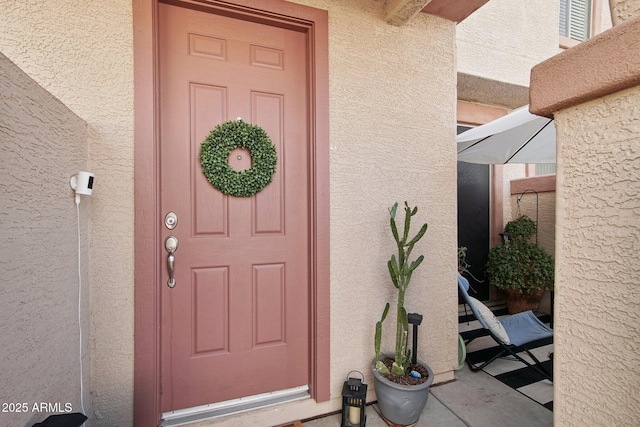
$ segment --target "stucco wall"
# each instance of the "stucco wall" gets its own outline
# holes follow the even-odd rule
[[[446,287],[455,269],[455,169],[454,136],[455,108],[454,23],[422,14],[401,28],[385,24],[382,18],[382,5],[365,0],[346,3],[338,0],[330,2],[309,1],[300,3],[328,9],[330,22],[331,164],[331,274],[332,316],[333,392],[339,396],[339,388],[349,370],[356,368],[365,371],[373,355],[373,328],[382,313],[384,302],[394,295],[395,289],[388,279],[387,260],[396,249],[389,227],[388,209],[396,201],[420,207],[414,226],[416,233],[422,222],[429,222],[429,229],[413,253],[425,255],[426,261],[415,273],[407,295],[407,310],[423,313],[426,317],[421,337],[422,344],[419,356],[433,365],[434,373],[450,371],[454,362],[455,347],[441,344],[455,338],[456,320],[453,312],[447,313],[447,303],[454,305],[455,293]],[[349,357],[340,358],[340,348],[351,348]],[[390,324],[386,336],[395,334]]]
[[[386,261],[394,249],[386,211],[394,202],[407,200],[421,209],[415,222],[428,221],[429,231],[414,252],[427,258],[414,275],[407,297],[407,309],[426,316],[421,328],[419,357],[429,363],[440,380],[450,379],[457,360],[456,288],[453,279],[456,270],[455,131],[455,66],[454,23],[422,14],[405,26],[396,28],[383,22],[383,1],[301,0],[297,2],[329,11],[331,192],[331,402],[321,405],[306,403],[291,405],[284,416],[281,410],[269,410],[243,418],[242,425],[264,425],[266,416],[285,421],[337,409],[341,384],[349,371],[356,368],[367,374],[367,382],[373,383],[367,368],[373,356],[374,326],[394,289],[387,277]],[[133,122],[132,17],[130,0],[76,2],[71,0],[23,3],[0,0],[0,15],[5,24],[0,31],[0,48],[34,79],[51,91],[90,125],[90,166],[100,184],[92,199],[91,214],[92,370],[93,426],[131,425],[133,409],[133,218]],[[393,328],[385,328],[385,347],[391,348]]]
[[[528,103],[528,92],[530,69],[536,64],[558,53],[560,49],[559,22],[559,0],[538,0],[523,2],[504,0],[491,0],[458,25],[456,29],[458,73],[458,93],[460,99],[483,104],[502,106],[512,109],[517,108]],[[611,16],[607,0],[594,0],[594,30],[601,32],[611,27]],[[625,8],[627,14],[630,8]]]
[[[0,50],[30,76],[86,121],[89,127],[89,168],[96,176],[96,186],[88,214],[91,219],[90,277],[91,287],[91,389],[94,413],[94,425],[130,425],[133,411],[133,302],[133,228],[134,220],[133,197],[133,101],[132,10],[131,0],[115,0],[107,2],[96,0],[82,1],[64,0],[23,2],[0,0]]]
[[[640,13],[640,1],[634,0],[609,0],[610,10],[611,17],[616,25]]]
[[[523,86],[529,86],[529,74],[531,67],[558,52],[558,22],[559,8],[557,0],[536,0],[524,2],[516,2],[509,0],[491,0],[457,26],[458,71]]]
[[[565,426],[606,425],[634,425],[640,417],[640,374],[637,367],[640,360],[640,294],[638,254],[640,250],[640,203],[640,88],[636,87],[587,103],[554,113],[558,135],[556,285],[556,327],[554,424]]]
[[[503,106],[512,109],[527,104],[528,98],[529,73],[532,66],[558,52],[558,21],[559,9],[557,0],[536,0],[523,2],[507,0],[491,0],[458,25],[456,31],[458,86],[458,95],[460,99],[485,104]]]
[[[3,287],[0,302],[0,362],[0,402],[19,406],[3,406],[0,415],[0,426],[30,425],[44,418],[61,403],[61,408],[81,412],[78,308],[79,285],[77,215],[69,178],[87,167],[87,126],[83,121],[26,75],[0,53],[0,138],[2,150],[2,166],[0,170],[0,225],[3,235],[0,247],[0,281]],[[85,409],[89,410],[89,381],[88,310],[89,292],[88,259],[88,217],[90,201],[83,198],[80,208],[82,300],[83,354],[85,393]],[[40,407],[40,403],[53,404],[53,409]]]

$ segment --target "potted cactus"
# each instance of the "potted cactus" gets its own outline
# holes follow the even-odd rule
[[[433,373],[427,365],[416,360],[415,355],[413,359],[416,363],[412,363],[411,352],[408,346],[409,324],[407,312],[404,304],[405,294],[413,273],[425,258],[421,255],[411,262],[410,256],[415,245],[424,235],[427,229],[426,222],[414,237],[409,238],[411,219],[418,211],[417,207],[412,208],[405,202],[404,230],[400,233],[396,224],[397,202],[390,210],[390,225],[397,248],[397,255],[393,254],[387,264],[391,281],[397,290],[396,330],[395,351],[393,356],[382,355],[380,348],[382,339],[382,325],[389,311],[390,303],[385,304],[381,320],[376,323],[374,344],[375,358],[372,363],[375,390],[382,415],[394,424],[407,425],[414,424],[418,419],[427,402],[429,388],[433,381]]]

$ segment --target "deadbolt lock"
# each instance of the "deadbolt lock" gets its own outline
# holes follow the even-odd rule
[[[178,220],[177,216],[174,212],[170,212],[166,214],[165,219],[165,225],[167,229],[172,230],[177,226]]]

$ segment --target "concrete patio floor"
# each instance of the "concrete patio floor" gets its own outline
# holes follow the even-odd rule
[[[455,373],[456,381],[431,388],[426,407],[415,427],[463,427],[467,426],[480,427],[512,426],[517,427],[540,427],[553,425],[553,413],[539,404],[483,372],[472,372],[465,366],[462,370]],[[329,416],[303,422],[303,427],[333,427],[340,426],[341,414],[335,414]],[[388,427],[372,406],[367,406],[366,412],[367,420],[366,427]]]

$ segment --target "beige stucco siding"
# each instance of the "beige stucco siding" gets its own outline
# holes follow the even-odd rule
[[[407,310],[425,314],[420,358],[431,363],[435,373],[450,372],[455,362],[455,348],[451,345],[457,329],[455,314],[446,309],[455,306],[455,293],[446,287],[455,265],[451,252],[455,247],[456,232],[454,126],[455,105],[453,23],[421,14],[402,28],[387,25],[381,19],[381,6],[367,1],[351,2],[334,1],[329,3],[330,22],[331,164],[331,284],[332,364],[332,393],[338,395],[346,373],[355,368],[365,372],[373,354],[373,327],[382,313],[385,302],[396,294],[388,276],[386,262],[396,248],[389,227],[388,210],[396,200],[402,205],[405,200],[420,209],[413,226],[416,233],[422,222],[429,222],[429,231],[413,253],[426,255],[425,263],[415,273],[407,295]],[[392,349],[395,330],[390,322],[384,332],[387,349]],[[350,348],[348,357],[340,357],[340,349]]]
[[[536,0],[524,2],[516,2],[509,0],[491,0],[458,25],[456,29],[458,72],[513,85],[529,87],[530,68],[559,52],[559,0]],[[611,16],[607,0],[594,0],[593,4],[594,8],[593,17],[598,20],[593,29],[601,32],[611,27]],[[620,13],[629,15],[635,9],[626,5],[620,7]]]
[[[537,0],[529,1],[491,0],[458,25],[456,31],[458,86],[458,98],[463,100],[515,109],[528,103],[529,74],[531,67],[557,53],[559,48],[558,23],[559,8],[557,0]]]
[[[0,226],[3,235],[0,247],[0,281],[3,287],[0,302],[0,362],[0,401],[4,405],[0,414],[0,426],[32,425],[48,415],[48,406],[42,414],[40,403],[61,403],[61,407],[81,412],[78,308],[79,284],[77,213],[69,178],[87,167],[87,124],[38,85],[0,53],[0,137],[2,152],[0,172]],[[89,340],[88,304],[89,298],[88,254],[88,216],[91,202],[85,198],[80,205],[80,242],[82,289],[83,362],[85,386],[85,408],[89,410]]]
[[[514,2],[510,0],[491,0],[468,18],[457,26],[458,71],[491,79],[528,87],[530,68],[558,52],[558,22],[559,8],[557,0],[538,0],[523,2]]]
[[[94,406],[93,425],[131,425],[133,409],[133,346],[134,342],[133,299],[133,90],[132,5],[130,0],[99,1],[95,0],[79,2],[71,0],[20,2],[0,0],[0,16],[3,24],[0,31],[0,50],[35,80],[87,122],[89,129],[89,168],[96,176],[96,186],[88,213],[91,223],[90,269],[91,293],[91,362],[91,389]]]
[[[388,224],[388,208],[396,201],[406,200],[420,208],[416,222],[429,222],[429,231],[414,252],[425,254],[426,260],[415,274],[407,296],[407,310],[424,314],[418,357],[431,365],[439,380],[452,379],[452,368],[457,365],[456,270],[455,58],[454,23],[422,14],[401,28],[388,25],[383,20],[383,1],[301,0],[297,2],[329,11],[331,226],[331,401],[321,405],[309,401],[242,417],[242,426],[274,424],[338,409],[341,384],[350,369],[362,370],[372,385],[368,367],[373,355],[374,326],[393,291],[385,264],[394,247]],[[87,122],[89,127],[89,166],[96,175],[96,187],[89,212],[91,219],[91,360],[92,426],[131,426],[133,418],[134,290],[133,263],[134,239],[133,172],[133,80],[132,13],[130,0],[76,2],[71,0],[26,3],[1,0],[0,50]],[[385,328],[385,347],[392,348],[392,327]]]
[[[640,251],[640,94],[640,87],[612,94],[601,99],[555,113],[559,147],[558,170],[556,277],[555,370],[554,423],[563,426],[608,425],[632,425],[637,423],[640,405],[640,375],[638,368],[640,345],[640,287],[638,280],[640,273],[637,256]]]
[[[467,18],[456,27],[456,35],[458,72],[458,96],[462,100],[505,107],[511,109],[517,108],[528,103],[528,91],[530,71],[532,67],[560,51],[559,21],[559,0],[512,1],[508,0],[491,0]],[[611,27],[611,17],[607,0],[593,0],[594,35]],[[626,14],[634,9],[624,8]],[[569,42],[573,45],[579,42]]]

